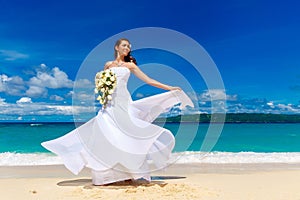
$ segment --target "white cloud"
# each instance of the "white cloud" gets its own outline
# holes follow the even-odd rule
[[[218,100],[226,100],[226,94],[224,90],[215,89],[212,89],[208,90],[200,95],[201,99],[205,101]]]
[[[74,91],[70,91],[64,96],[67,97],[72,97],[74,95]]]
[[[73,100],[77,102],[90,102],[91,100],[94,101],[95,97],[94,93],[76,92],[78,93],[73,93]]]
[[[200,99],[203,101],[211,101],[222,100],[226,100],[226,94],[224,90],[220,89],[208,89],[210,90],[206,90],[204,93],[200,94]]]
[[[21,96],[25,94],[31,98],[48,97],[48,90],[52,90],[49,93],[56,89],[64,89],[73,88],[74,84],[76,84],[76,90],[86,89],[90,89],[94,87],[94,84],[90,80],[86,79],[80,79],[73,82],[64,71],[60,70],[58,67],[50,68],[43,63],[36,67],[35,72],[30,73],[26,73],[27,77],[29,75],[30,77],[28,81],[24,81],[20,76],[9,76],[5,74],[0,74],[0,92],[4,92],[8,95],[17,96]],[[53,96],[52,99],[56,99],[57,101],[61,101],[63,97],[57,97]],[[71,95],[67,95],[64,97],[68,97]]]
[[[6,90],[6,85],[2,80],[2,74],[0,77],[0,92],[5,92]]]
[[[89,113],[94,113],[94,107],[90,106],[61,106],[57,105],[59,106],[48,106],[48,109],[51,110],[55,110],[56,115],[57,114],[68,115],[78,114]]]
[[[23,97],[16,101],[17,104],[24,103],[32,103],[32,102],[31,98],[27,97]]]
[[[9,61],[14,61],[20,59],[25,59],[29,57],[29,55],[22,53],[19,52],[14,50],[2,50],[4,49],[0,50],[0,55],[4,60]]]
[[[46,97],[48,94],[48,92],[46,88],[37,86],[30,86],[28,90],[26,91],[26,95],[30,97]]]
[[[271,101],[266,104],[272,108],[275,108],[274,104],[275,103]]]
[[[6,82],[11,80],[11,78],[9,78],[6,74],[2,74],[0,77],[1,82]]]
[[[0,108],[2,116],[3,115],[10,115],[20,116],[33,115],[38,116],[51,115],[55,116],[59,115],[66,116],[76,114],[81,115],[79,114],[90,113],[94,113],[95,108],[93,106],[89,106],[83,105],[83,106],[61,105],[49,105],[49,103],[45,102],[32,102],[30,98],[26,97],[24,97],[17,101],[19,103],[0,103]]]
[[[41,66],[39,67],[43,68],[47,68],[46,64],[43,63],[39,65]]]
[[[25,84],[22,78],[18,76],[14,76],[10,77],[5,74],[1,74],[3,75],[0,75],[0,92],[2,92],[6,93],[10,95],[19,95],[26,89]]]
[[[73,86],[73,81],[69,79],[67,74],[59,69],[58,67],[54,67],[49,74],[49,72],[42,72],[38,71],[36,76],[31,78],[29,81],[29,85],[32,86],[36,86],[54,89],[63,88],[72,88]]]
[[[94,85],[90,80],[86,79],[79,79],[78,81],[77,79],[74,83],[74,87],[77,88],[93,88],[94,86]]]
[[[56,95],[51,95],[50,98],[50,100],[61,101],[65,100],[64,99],[63,97]]]
[[[289,103],[287,104],[280,103],[276,103],[273,101],[269,101],[265,99],[237,99],[237,101],[227,102],[227,112],[234,113],[263,113],[284,114],[298,114],[300,113],[300,109],[299,105],[294,105]]]
[[[5,101],[6,99],[0,97],[0,105],[5,105],[7,103]]]
[[[41,65],[37,67],[35,76],[31,77],[27,83],[29,88],[27,89],[26,94],[27,96],[32,97],[47,97],[48,95],[48,89],[72,88],[73,86],[73,81],[68,78],[68,75],[57,67],[50,69],[44,64],[42,63]],[[61,101],[64,99],[61,97],[57,96],[53,96],[49,98],[57,101]],[[85,81],[82,83],[86,84],[89,82]]]
[[[233,113],[264,113],[285,114],[300,114],[300,105],[278,103],[265,99],[254,98],[252,99],[242,99],[236,94],[225,94],[225,92],[221,90],[207,90],[202,93],[198,94],[188,93],[188,95],[193,101],[198,103],[199,109],[201,112],[212,113],[222,112]],[[223,98],[226,96],[226,99]]]
[[[293,113],[297,112],[300,113],[300,109],[297,109],[295,105],[295,107],[291,104],[286,104],[288,105],[282,104],[278,104],[277,106],[280,110],[284,111],[295,112]]]

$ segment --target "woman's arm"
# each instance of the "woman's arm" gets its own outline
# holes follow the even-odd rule
[[[143,72],[140,70],[138,66],[133,63],[129,63],[128,66],[128,67],[133,74],[146,83],[155,87],[167,90],[181,90],[181,88],[179,87],[175,87],[164,84],[157,81],[149,77]]]

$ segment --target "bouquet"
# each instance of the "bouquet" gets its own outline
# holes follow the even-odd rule
[[[116,80],[117,82],[116,76],[114,72],[108,69],[96,73],[95,80],[95,93],[98,94],[97,100],[104,106],[104,109],[109,101],[112,100],[112,93],[113,93],[116,86]]]

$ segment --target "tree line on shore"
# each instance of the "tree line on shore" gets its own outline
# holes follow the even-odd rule
[[[226,113],[228,114],[220,113],[216,113],[214,114],[204,114],[184,115],[180,115],[172,117],[164,118],[159,118],[154,121],[157,122],[194,122],[211,123],[209,122],[218,123],[223,123],[221,122],[230,123],[300,123],[300,114],[276,114],[254,113]]]

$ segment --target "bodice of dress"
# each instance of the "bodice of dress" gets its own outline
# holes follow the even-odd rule
[[[132,102],[131,96],[127,88],[127,83],[130,76],[130,71],[127,67],[123,66],[119,66],[121,67],[113,67],[109,69],[114,72],[116,75],[117,80],[117,84],[113,94],[112,95],[112,101],[108,106],[118,103],[122,102],[122,104],[126,103],[127,104],[131,102]]]
[[[127,86],[127,83],[130,76],[130,71],[127,67],[123,66],[118,66],[120,67],[116,67],[108,68],[116,74],[117,80],[117,88]]]

